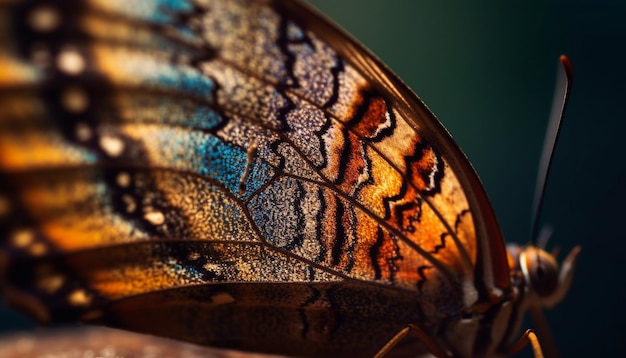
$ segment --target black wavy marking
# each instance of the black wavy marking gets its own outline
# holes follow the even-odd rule
[[[405,166],[407,169],[405,180],[402,181],[402,184],[398,194],[383,198],[383,202],[385,209],[384,220],[389,220],[391,217],[391,203],[402,200],[406,195],[413,174],[411,170],[411,163],[415,161],[419,162],[424,156],[424,150],[429,147],[422,144],[424,149],[420,150],[420,146],[418,146],[412,155],[404,156]],[[385,101],[388,107],[387,110],[391,117],[392,125],[388,128],[384,130],[380,133],[379,140],[383,139],[383,131],[386,135],[391,135],[395,129],[396,125],[395,117],[387,101]],[[398,219],[398,227],[402,228],[403,211],[412,209],[409,203],[395,207],[397,208],[395,212]],[[415,219],[419,222],[421,215]],[[417,204],[421,207],[421,202]],[[429,182],[426,179],[425,182]]]
[[[339,88],[340,86],[339,75],[345,71],[343,60],[333,51],[335,58],[335,64],[330,70],[333,79],[332,86],[332,91],[331,95],[325,104],[321,105],[323,109],[327,109],[331,107],[336,104],[339,98]]]
[[[344,144],[341,150],[338,167],[339,169],[337,176],[332,182],[335,186],[345,181],[345,170],[341,170],[348,166],[350,159],[350,155],[352,152],[352,145],[348,131],[345,126],[341,129],[341,133],[344,138]]]
[[[391,217],[392,206],[391,203],[396,202],[402,200],[406,195],[408,188],[409,183],[407,180],[403,180],[398,194],[387,197],[383,197],[383,204],[385,209],[383,219],[387,222]],[[400,218],[404,217],[403,216],[400,211],[396,211],[396,215]],[[399,222],[397,227],[401,227],[401,222]]]
[[[345,128],[351,130],[355,127],[361,122],[367,113],[371,102],[374,97],[378,97],[374,91],[368,88],[361,88],[357,97],[361,99],[361,103],[359,103],[354,112],[354,115],[345,122]]]
[[[310,266],[309,265],[307,269],[308,273],[308,278],[310,282],[314,282],[315,280],[316,274],[314,268]]]
[[[363,118],[368,112],[370,102],[375,95],[374,91],[370,89],[360,89],[358,96],[363,100],[358,105],[352,117],[348,119],[345,123],[345,128],[351,130],[360,123]]]
[[[361,137],[362,141],[372,143],[379,142],[393,134],[397,126],[395,116],[393,112],[392,107],[388,101],[374,90],[369,88],[364,88],[359,91],[359,97],[362,98],[362,102],[358,106],[353,116],[347,120],[345,125],[347,129],[351,130],[360,123],[368,112],[372,100],[377,99],[382,99],[386,107],[386,112],[389,116],[389,126],[379,132],[373,137]]]
[[[386,112],[389,116],[390,125],[386,128],[380,131],[377,136],[370,139],[370,141],[375,142],[379,142],[386,138],[390,136],[395,132],[397,125],[397,121],[390,102],[383,98],[386,106]]]
[[[422,215],[422,207],[423,201],[421,198],[417,198],[417,201],[394,206],[395,210],[395,214],[397,218],[397,226],[403,231],[411,233],[415,233],[415,227],[414,223],[420,223]],[[415,208],[417,208],[417,215],[408,217],[408,222],[406,226],[403,226],[404,212]]]
[[[314,134],[318,139],[320,143],[324,143],[323,137],[332,126],[332,118],[327,109],[337,103],[339,96],[339,74],[344,71],[343,61],[339,57],[335,57],[336,65],[331,68],[331,73],[333,77],[333,87],[331,96],[328,100],[322,107],[325,121],[320,129],[314,132]],[[328,153],[325,145],[321,145],[319,149],[321,154],[322,162],[316,169],[320,170],[328,166]]]
[[[289,37],[288,28],[290,24],[296,26],[281,13],[278,31],[277,45],[285,57],[285,66],[287,73],[287,77],[286,82],[280,83],[279,87],[286,88],[300,88],[301,86],[297,78],[294,73],[294,67],[296,60],[296,56],[289,49],[289,45],[296,44],[300,44],[304,43],[312,47],[312,42],[305,36],[299,39],[294,39]]]
[[[285,170],[285,165],[286,161],[283,155],[281,155],[279,149],[280,145],[286,143],[280,140],[276,140],[278,141],[274,141],[270,142],[268,146],[271,153],[275,153],[277,158],[279,158],[279,159],[278,163],[274,166],[275,170],[279,173],[283,173]]]
[[[306,224],[306,218],[304,214],[304,210],[305,209],[301,208],[305,191],[300,181],[296,180],[293,180],[297,187],[296,191],[297,193],[294,198],[294,211],[297,216],[296,222],[296,227],[295,232],[298,233],[289,244],[285,245],[283,248],[289,251],[293,251],[297,247],[301,247],[304,241],[304,232]]]
[[[446,237],[451,236],[451,234],[446,232],[447,233],[442,233],[440,236],[440,241],[441,243],[437,245],[430,251],[429,252],[433,254],[437,254],[441,249],[445,249],[446,247]],[[454,234],[456,235],[458,232],[458,226],[460,225],[461,221],[461,217],[471,212],[467,209],[465,209],[458,214],[457,214],[454,225]]]
[[[286,118],[288,114],[298,107],[295,104],[287,95],[283,95],[284,100],[286,101],[286,105],[282,106],[278,111],[277,115],[278,123],[275,130],[279,133],[291,132],[292,130],[287,122]],[[280,90],[283,94],[287,92],[284,90]]]
[[[446,245],[446,242],[445,238],[450,235],[449,233],[445,232],[440,235],[440,244],[438,244],[430,251],[429,252],[433,254],[437,254],[438,253],[440,249],[445,249]]]
[[[361,190],[366,187],[375,184],[371,173],[372,167],[372,163],[370,158],[367,154],[366,142],[361,141],[360,146],[362,157],[365,163],[362,170],[371,174],[369,175],[367,175],[367,179],[354,187],[353,192],[353,197],[357,197]]]
[[[344,146],[342,147],[339,162],[339,168],[342,169],[347,167],[350,161],[353,150],[353,145],[350,139],[350,135],[352,128],[360,122],[367,113],[372,95],[371,91],[363,91],[359,94],[363,99],[363,101],[357,108],[353,117],[347,120],[342,126],[340,131],[343,137]],[[340,169],[332,183],[335,185],[342,183],[345,179],[345,171]],[[367,140],[364,138],[360,138],[360,139],[363,143]],[[365,158],[366,164],[369,161]],[[365,151],[361,152],[365,154]]]
[[[458,214],[454,224],[455,232],[458,232],[458,226],[459,226],[461,222],[461,218],[467,214],[471,212],[470,211],[469,209],[464,209]]]
[[[417,272],[420,278],[420,279],[417,283],[417,287],[420,292],[422,292],[422,289],[424,284],[427,280],[424,272],[426,271],[424,270],[432,269],[433,267],[428,265],[425,265],[418,267]]]
[[[430,251],[430,253],[436,254],[438,253],[440,249],[445,249],[446,245],[446,240],[444,239],[448,236],[452,236],[448,232],[441,234],[440,238],[441,244],[436,245],[433,250]],[[459,214],[457,214],[454,225],[454,234],[458,234],[458,226],[460,225],[461,221],[461,217],[471,212],[467,209],[463,209]]]
[[[322,297],[321,292],[312,285],[306,286],[311,290],[311,294],[300,306],[301,308],[297,310],[302,324],[301,335],[302,339],[306,340],[307,338],[310,327],[310,324],[307,318],[306,311],[306,307],[314,303]]]
[[[324,191],[322,187],[318,187],[317,191],[317,195],[319,203],[319,210],[315,218],[317,223],[324,223],[325,216],[327,208],[326,200],[324,196]],[[328,252],[326,245],[322,241],[322,229],[324,225],[316,225],[315,234],[316,241],[320,244],[320,251],[318,256],[315,260],[315,262],[324,262],[326,256]]]
[[[320,171],[328,166],[328,153],[324,144],[325,142],[323,138],[324,134],[328,133],[328,130],[332,127],[332,122],[331,115],[324,111],[324,117],[325,121],[322,126],[318,131],[313,132],[318,139],[321,144],[319,148],[322,161],[316,168],[319,172]]]
[[[369,253],[371,264],[375,274],[374,276],[374,280],[381,280],[382,276],[381,268],[378,262],[378,259],[380,255],[380,249],[382,246],[384,238],[384,234],[381,227],[378,225],[376,242],[370,248]]]
[[[331,251],[331,265],[335,266],[339,264],[343,250],[343,247],[346,243],[346,235],[345,228],[343,224],[343,217],[345,213],[345,208],[343,203],[341,200],[337,200],[336,203],[335,221],[336,225],[335,236],[333,241],[333,245]]]

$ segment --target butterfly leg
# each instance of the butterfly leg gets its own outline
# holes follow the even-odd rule
[[[537,336],[533,330],[527,329],[517,342],[510,346],[504,353],[504,355],[512,355],[518,352],[525,347],[530,343],[535,358],[544,358],[544,356]]]
[[[438,358],[446,358],[449,356],[435,341],[416,325],[410,324],[404,328],[400,331],[385,344],[378,352],[373,358],[381,358],[388,354],[392,350],[394,346],[398,343],[410,333],[417,337],[426,347],[432,354]]]

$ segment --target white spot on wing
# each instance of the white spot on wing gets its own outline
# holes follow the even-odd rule
[[[203,266],[204,269],[210,272],[212,272],[219,275],[222,271],[222,266],[216,263],[213,263],[209,262],[204,265]]]
[[[377,128],[374,136],[376,137],[380,135],[381,132],[390,128],[392,124],[391,118],[391,114],[387,111],[385,113],[385,122],[381,123]]]
[[[62,51],[59,55],[57,59],[57,65],[59,69],[67,74],[71,75],[75,75],[79,74],[83,72],[86,66],[85,60],[83,56],[77,51],[72,49],[67,49]]]
[[[48,32],[52,31],[58,27],[61,21],[60,16],[57,10],[49,6],[43,5],[32,10],[27,19],[28,24],[33,30],[41,32]]]
[[[109,135],[103,135],[100,139],[99,143],[101,147],[105,153],[112,157],[116,157],[122,154],[125,146],[123,141],[119,138]]]
[[[439,164],[437,156],[433,155],[434,165],[433,163],[432,169],[428,175],[428,179],[429,179],[427,184],[428,186],[428,190],[431,190],[435,188],[437,183],[436,182],[436,176],[439,171],[438,164]]]
[[[159,211],[149,211],[144,214],[144,219],[145,219],[149,222],[154,225],[160,225],[164,223],[165,222],[165,218],[163,213]]]

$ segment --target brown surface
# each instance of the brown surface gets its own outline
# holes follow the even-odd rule
[[[61,358],[175,358],[226,358],[245,357],[249,358],[272,357],[267,355],[251,354],[235,351],[208,348],[171,340],[101,327],[83,327],[70,329],[42,330],[8,335],[0,338],[0,357],[7,358],[26,358],[30,357]]]

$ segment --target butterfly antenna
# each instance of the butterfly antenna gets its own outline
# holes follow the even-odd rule
[[[548,226],[542,226],[536,240],[537,242],[534,243],[537,248],[544,249],[547,247],[547,244],[554,230],[554,228],[550,225],[546,225]]]
[[[549,172],[551,167],[553,156],[558,138],[562,121],[572,85],[573,73],[571,64],[565,55],[561,55],[557,81],[549,122],[545,138],[537,176],[536,188],[533,206],[533,214],[531,232],[531,242],[536,246],[539,233],[539,221],[543,206],[543,201]]]

